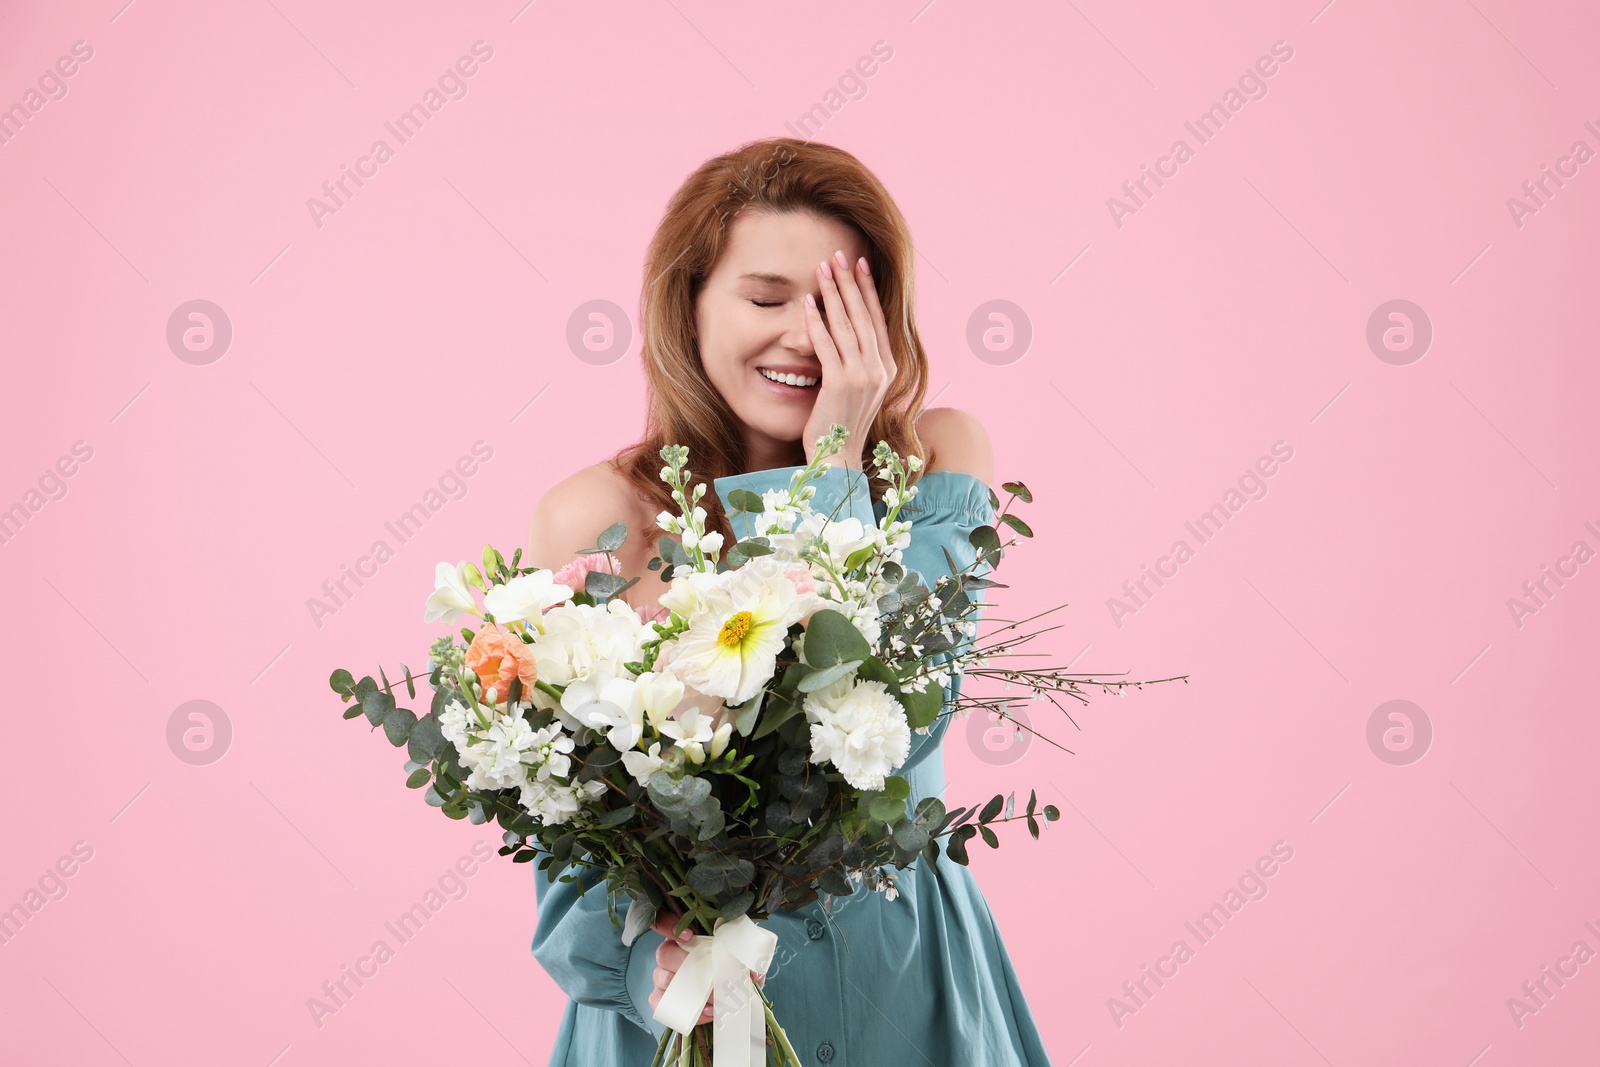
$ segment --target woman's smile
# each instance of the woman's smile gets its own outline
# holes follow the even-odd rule
[[[758,367],[756,372],[765,386],[777,395],[790,399],[802,399],[814,397],[821,382],[820,374],[805,374],[802,368],[784,367]]]

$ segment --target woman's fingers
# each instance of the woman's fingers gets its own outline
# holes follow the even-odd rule
[[[822,318],[821,311],[811,294],[807,293],[804,298],[806,323],[813,346],[819,360],[823,364],[822,373],[824,384],[830,375],[838,375],[842,373],[842,365],[840,355],[833,341],[827,325]]]
[[[854,326],[840,292],[841,281],[837,278],[831,262],[826,260],[819,266],[820,286],[828,318],[827,327],[846,375],[853,381],[859,380],[862,360]]]
[[[884,366],[887,380],[892,382],[897,371],[884,312],[865,258],[858,259],[855,269],[861,291],[876,337],[878,354]]]
[[[878,355],[878,339],[871,315],[861,291],[862,283],[841,252],[836,252],[831,265],[836,287],[847,313],[855,345],[868,380],[877,384],[882,363]]]
[[[689,951],[678,943],[667,939],[659,945],[656,952],[657,964],[672,971],[676,971],[687,957]]]
[[[692,929],[686,928],[681,936],[674,933],[675,928],[682,915],[678,913],[665,912],[658,915],[650,928],[669,940],[676,940],[689,941],[694,935]]]

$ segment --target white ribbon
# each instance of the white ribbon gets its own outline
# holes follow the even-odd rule
[[[713,1067],[756,1067],[765,1063],[766,1021],[750,971],[766,974],[777,944],[777,936],[745,916],[717,922],[712,935],[697,935],[686,943],[687,956],[668,985],[652,1017],[680,1034],[691,1035],[714,988],[717,995],[713,1007]]]

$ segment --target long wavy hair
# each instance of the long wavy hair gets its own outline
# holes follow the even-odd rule
[[[705,374],[695,334],[695,301],[728,243],[730,223],[744,211],[804,212],[851,226],[865,239],[870,274],[876,285],[897,370],[866,442],[861,442],[873,499],[880,499],[888,485],[870,469],[873,446],[883,439],[899,454],[925,457],[915,427],[927,389],[927,357],[916,326],[912,238],[905,220],[881,181],[851,153],[830,145],[790,138],[754,141],[702,163],[675,192],[652,239],[645,259],[639,309],[643,366],[648,392],[644,437],[607,458],[657,510],[678,511],[669,487],[661,479],[661,448],[668,443],[688,446],[691,484],[705,483],[706,529],[720,531],[729,543],[735,537],[712,484],[716,478],[745,472],[746,456],[738,418]]]

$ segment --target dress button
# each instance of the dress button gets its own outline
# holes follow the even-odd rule
[[[817,1048],[817,1057],[819,1061],[825,1064],[831,1062],[834,1056],[834,1050],[831,1044],[824,1042]]]
[[[818,919],[812,918],[807,920],[807,927],[808,935],[811,940],[818,940],[823,937],[825,929],[824,924]]]

